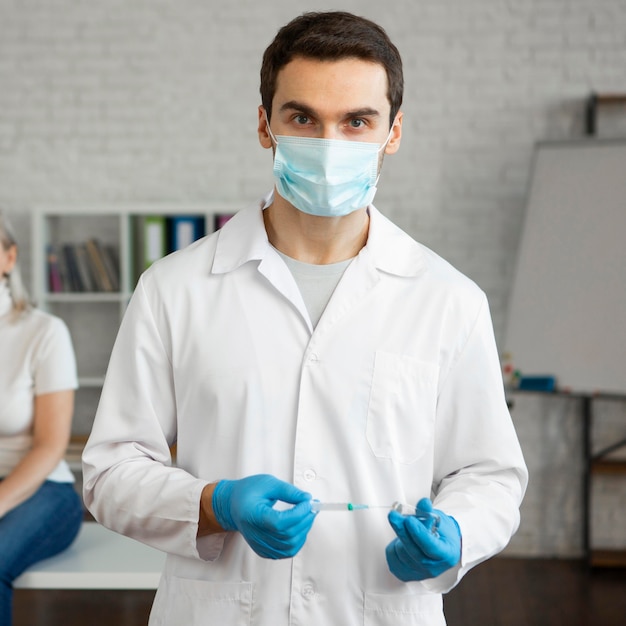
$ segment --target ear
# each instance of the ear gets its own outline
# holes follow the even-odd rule
[[[401,139],[402,133],[402,126],[403,114],[400,110],[396,115],[391,131],[391,136],[389,142],[388,142],[384,152],[387,155],[395,154],[398,150],[400,146]]]
[[[263,105],[258,106],[258,135],[259,141],[262,147],[266,149],[271,148],[273,144],[270,136],[268,130],[268,124],[267,119]]]

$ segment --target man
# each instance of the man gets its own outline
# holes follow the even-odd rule
[[[441,594],[452,588],[471,567],[501,550],[517,527],[527,473],[507,409],[486,298],[474,284],[386,220],[371,204],[384,156],[398,151],[402,132],[402,71],[399,53],[378,25],[343,12],[303,14],[281,29],[263,57],[258,133],[262,146],[273,151],[276,189],[255,206],[237,213],[220,231],[157,263],[142,276],[119,332],[90,441],[84,455],[85,501],[100,523],[170,553],[151,615],[151,624],[249,624],[264,626],[295,624],[444,624]],[[323,503],[371,504],[370,510],[324,511]],[[394,501],[419,505],[413,512],[386,511]],[[177,441],[177,466],[172,468],[168,448]]]

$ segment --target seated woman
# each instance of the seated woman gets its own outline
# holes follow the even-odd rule
[[[17,244],[7,220],[0,210],[0,538],[0,624],[12,624],[13,580],[32,564],[60,552],[69,546],[79,531],[82,518],[82,503],[73,485],[73,475],[63,459],[70,436],[75,390],[77,386],[76,364],[70,336],[65,324],[58,318],[33,308],[29,302],[21,282],[17,262]]]

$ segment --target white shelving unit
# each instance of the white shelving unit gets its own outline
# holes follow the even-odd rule
[[[134,287],[138,270],[135,266],[135,248],[138,237],[135,231],[141,218],[152,216],[173,217],[187,215],[205,218],[205,235],[213,231],[217,214],[233,214],[238,209],[231,205],[175,204],[159,203],[155,204],[107,205],[48,205],[35,208],[32,218],[32,248],[33,296],[39,307],[60,317],[66,322],[71,333],[77,360],[80,387],[77,393],[72,433],[75,446],[79,447],[90,432],[110,355],[119,326]],[[52,292],[49,288],[48,245],[81,244],[95,237],[105,245],[113,247],[117,253],[119,268],[119,290],[114,292]]]

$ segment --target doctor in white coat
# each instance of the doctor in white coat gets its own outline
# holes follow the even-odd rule
[[[469,569],[503,549],[516,529],[528,474],[507,408],[486,296],[474,283],[388,221],[372,204],[384,156],[398,151],[402,132],[402,64],[397,50],[377,24],[343,12],[303,14],[281,29],[263,57],[258,133],[262,146],[272,150],[276,188],[255,205],[239,212],[219,231],[154,264],[140,279],[116,340],[92,433],[83,457],[85,502],[99,522],[169,554],[151,614],[151,625],[443,625],[442,597]],[[395,500],[418,506],[414,515],[379,509],[315,513],[311,500],[390,506]],[[169,447],[177,443],[177,459],[173,465]]]

